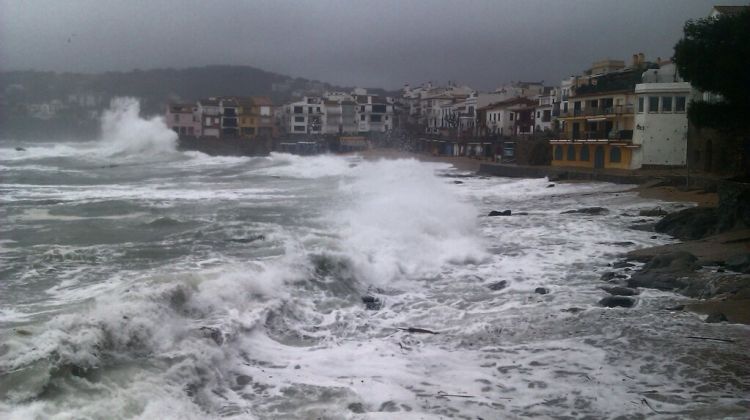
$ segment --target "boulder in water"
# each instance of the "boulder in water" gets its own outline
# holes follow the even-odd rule
[[[643,210],[639,211],[639,216],[648,217],[658,217],[665,216],[669,213],[659,207],[656,208]]]
[[[543,294],[541,295],[548,294],[549,292],[549,290],[547,288],[543,287],[538,287],[533,291],[537,294]]]
[[[588,207],[574,210],[570,210],[562,212],[561,214],[574,214],[597,215],[605,215],[609,213],[608,209],[601,207]]]
[[[625,296],[609,296],[600,300],[598,304],[605,307],[611,308],[620,307],[626,308],[630,308],[635,305],[635,301],[633,298]]]
[[[15,150],[18,151],[26,151],[26,149],[22,147],[16,147]]]
[[[727,318],[723,313],[719,312],[714,312],[710,314],[709,314],[707,318],[705,320],[706,323],[713,323],[728,322]]]
[[[367,310],[371,310],[376,311],[382,308],[382,301],[376,297],[371,295],[365,295],[361,297],[362,302],[364,303]]]
[[[712,234],[716,232],[718,221],[718,214],[716,208],[702,207],[693,207],[674,213],[669,214],[659,221],[654,227],[656,232],[668,234],[682,240],[696,240]]]
[[[612,295],[617,296],[632,296],[640,294],[636,289],[620,286],[603,286],[599,288]]]
[[[497,291],[506,288],[508,284],[507,280],[503,280],[489,284],[488,287],[491,290]]]
[[[498,216],[510,216],[511,214],[511,210],[497,211],[493,210],[487,215],[491,217]]]

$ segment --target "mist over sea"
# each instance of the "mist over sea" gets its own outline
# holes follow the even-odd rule
[[[633,309],[599,308],[601,274],[627,250],[672,242],[669,237],[627,228],[641,218],[638,210],[682,205],[644,200],[621,185],[598,183],[550,184],[545,179],[484,178],[458,172],[449,165],[411,160],[365,160],[358,156],[215,157],[176,150],[176,135],[158,118],[142,119],[136,100],[120,98],[102,118],[102,136],[97,142],[20,142],[5,138],[0,144],[0,418],[19,419],[361,418],[365,419],[498,418],[644,418],[744,418],[750,406],[746,385],[747,330],[744,326],[706,324],[695,314],[664,311],[679,298],[671,293],[644,289]],[[717,335],[737,340],[735,344],[688,340],[690,334]],[[606,215],[566,214],[562,211],[595,206],[606,207]],[[509,217],[486,217],[490,210],[513,210]]]

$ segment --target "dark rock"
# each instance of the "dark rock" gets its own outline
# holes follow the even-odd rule
[[[548,292],[550,291],[546,288],[542,287],[538,287],[533,291],[537,294],[542,294],[542,295],[550,293]]]
[[[620,241],[616,242],[612,242],[609,244],[616,246],[630,246],[635,245],[635,243],[630,241]]]
[[[724,264],[725,268],[734,271],[744,273],[750,273],[750,254],[738,254],[740,255],[735,255],[727,259]]]
[[[561,214],[575,214],[598,215],[604,215],[609,213],[608,209],[601,207],[590,207],[586,208],[583,208],[575,210],[570,210],[562,212]]]
[[[661,233],[665,233],[682,240],[693,240],[700,239],[716,232],[717,228],[718,218],[717,210],[715,208],[701,207],[692,207],[666,216],[655,225],[655,231]]]
[[[674,306],[664,308],[665,310],[674,311],[682,311],[685,309],[685,305],[683,304],[679,304]]]
[[[251,377],[247,375],[240,375],[236,377],[236,379],[237,385],[242,386],[244,386],[248,384],[252,381],[252,377]]]
[[[370,295],[365,295],[361,297],[362,302],[364,303],[367,310],[372,310],[376,311],[382,308],[382,304],[381,300],[374,296]]]
[[[497,291],[506,288],[508,284],[507,280],[503,280],[489,284],[488,287],[491,290]]]
[[[354,413],[360,414],[365,413],[364,407],[362,403],[352,403],[347,406],[348,409]]]
[[[575,314],[583,311],[585,309],[576,307],[570,307],[572,308],[567,308],[562,310],[562,312],[567,312]]]
[[[453,181],[453,183],[458,185],[459,184],[463,184],[464,182],[462,181],[457,180]]]
[[[635,301],[633,298],[624,296],[608,296],[599,301],[598,305],[610,308],[620,307],[629,308],[635,305]]]
[[[687,252],[679,251],[657,255],[644,265],[642,269],[635,273],[628,279],[627,286],[632,288],[639,287],[652,288],[662,290],[669,290],[682,289],[690,286],[691,282],[690,277],[699,267],[695,256]]]
[[[750,185],[747,178],[742,180],[735,179],[719,183],[717,187],[718,196],[719,200],[717,210],[718,221],[717,222],[717,230],[724,231],[734,228],[750,228]]]
[[[710,314],[709,314],[707,318],[705,320],[706,323],[714,323],[727,322],[728,320],[727,318],[723,313],[719,312],[715,312]]]
[[[18,151],[26,151],[26,149],[22,147],[16,147],[15,150]]]
[[[217,345],[222,345],[224,341],[224,336],[220,329],[215,327],[202,327],[198,330],[200,330],[204,337],[212,339]]]
[[[639,224],[633,224],[629,226],[630,229],[635,230],[641,231],[650,232],[654,231],[655,224],[653,223],[643,223]],[[652,239],[656,239],[656,236],[653,236]]]
[[[639,216],[650,217],[658,217],[665,216],[669,213],[664,210],[660,208],[653,208],[655,209],[651,209],[643,210],[639,211]]]
[[[623,279],[627,278],[627,275],[622,274],[610,271],[602,274],[600,278],[603,281],[609,281],[613,279]]]
[[[487,215],[491,217],[498,216],[510,216],[511,214],[511,210],[507,210],[501,211],[503,212],[493,210]]]
[[[649,239],[656,239],[659,237],[655,235],[653,235],[649,237],[651,238]]]
[[[631,288],[619,286],[603,286],[599,288],[612,295],[617,296],[632,296],[640,294],[637,290]]]
[[[555,187],[555,184],[548,184],[546,188],[550,188]]]
[[[621,268],[634,267],[635,265],[629,262],[625,261],[619,261],[612,264],[612,267],[618,269],[616,268]]]
[[[254,235],[256,236],[252,236],[244,238],[231,238],[228,240],[232,242],[243,243],[250,243],[252,242],[265,240],[265,236],[263,235]]]

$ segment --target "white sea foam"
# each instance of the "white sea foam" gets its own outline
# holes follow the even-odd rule
[[[167,127],[162,118],[158,116],[147,119],[140,117],[140,103],[136,98],[114,98],[109,109],[102,114],[101,128],[102,132],[100,143],[103,150],[110,156],[136,156],[140,159],[150,159],[155,155],[173,154],[176,150],[178,135]]]

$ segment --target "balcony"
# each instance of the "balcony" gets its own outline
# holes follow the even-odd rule
[[[596,131],[590,131],[567,133],[562,133],[559,137],[560,140],[571,140],[575,141],[596,140],[605,140],[617,142],[618,141],[632,141],[633,130],[621,130],[608,132],[603,130],[598,130]]]
[[[627,114],[633,114],[634,110],[632,103],[625,105],[619,105],[607,107],[602,107],[578,109],[569,110],[566,112],[560,112],[560,118],[573,117],[603,116],[617,116]]]

